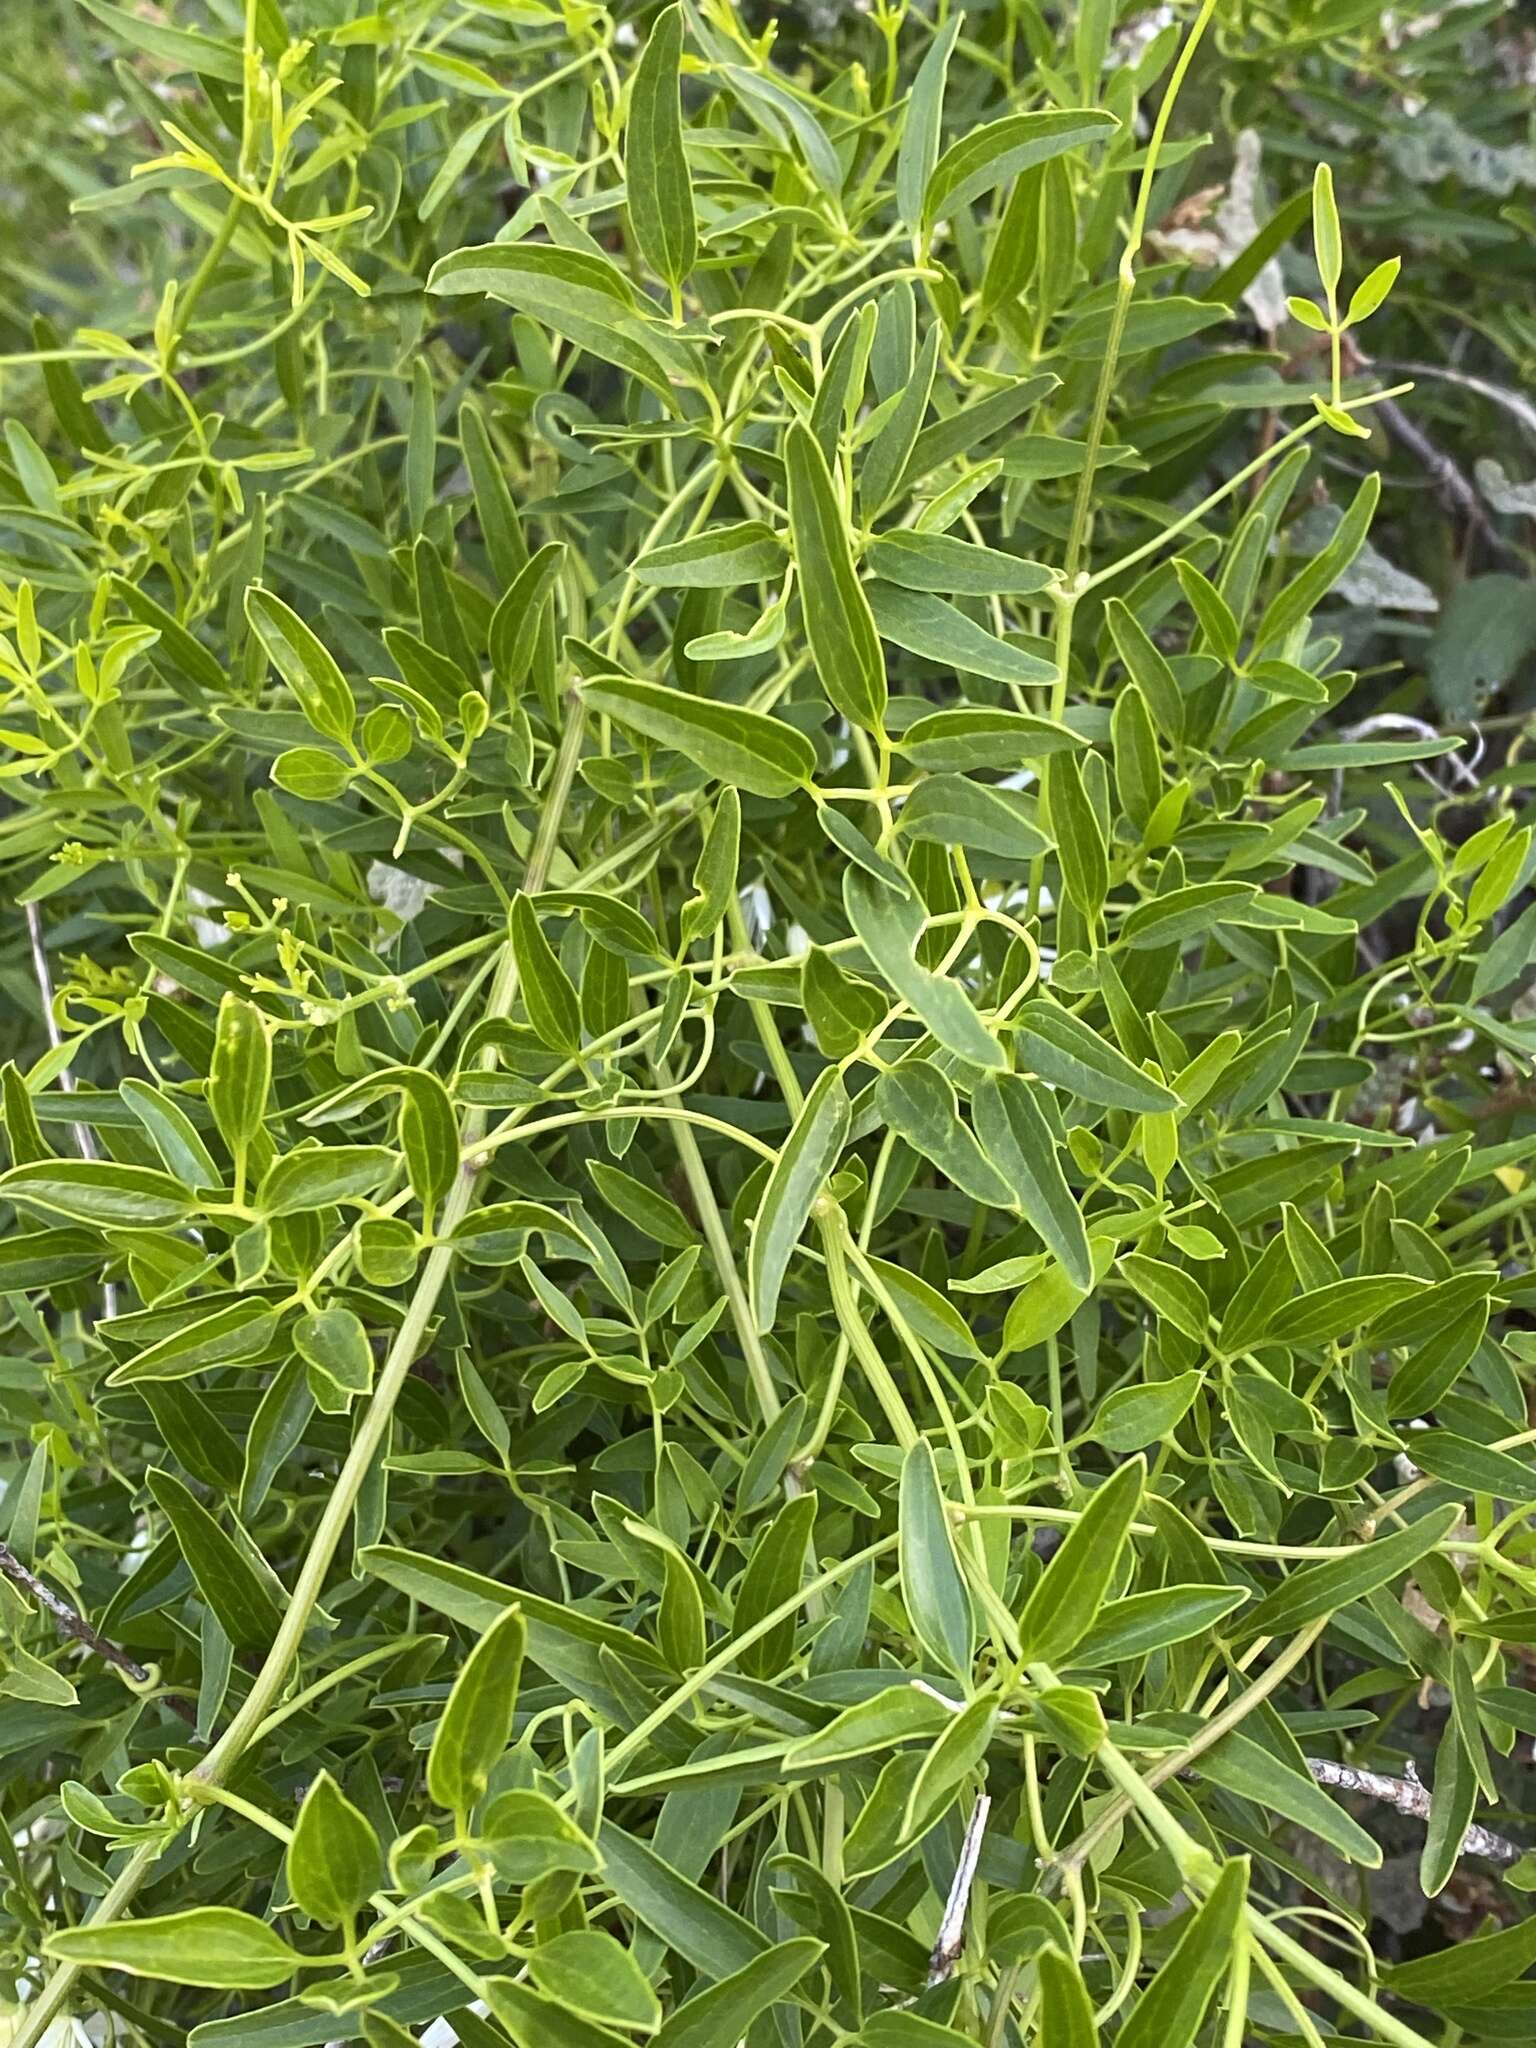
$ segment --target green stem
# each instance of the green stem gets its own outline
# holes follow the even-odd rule
[[[1205,0],[1179,55],[1161,103],[1148,145],[1133,219],[1120,260],[1116,294],[1089,427],[1083,466],[1078,479],[1064,561],[1064,585],[1069,603],[1076,594],[1073,588],[1085,542],[1097,467],[1128,314],[1135,287],[1134,263],[1144,236],[1153,180],[1173,110],[1197,48],[1214,11],[1216,0]]]
[[[1245,1923],[1251,1936],[1318,1990],[1325,1993],[1394,2048],[1433,2048],[1424,2036],[1383,2009],[1375,2000],[1314,1955],[1251,1905],[1245,1909]]]
[[[848,1227],[840,1209],[828,1202],[826,1214],[819,1216],[829,1289],[839,1325],[859,1361],[896,1440],[903,1451],[911,1449],[920,1439],[920,1433],[896,1382],[862,1320],[844,1253]]]
[[[691,1124],[680,1117],[668,1120],[676,1150],[705,1239],[723,1289],[764,1423],[773,1423],[782,1409],[766,1354],[699,1146]],[[665,1068],[657,1066],[658,1077],[664,1081],[668,1078]]]
[[[176,306],[173,330],[164,358],[165,374],[171,375],[180,346],[190,323],[193,311],[229,246],[240,215],[242,201],[232,196],[216,233]]]

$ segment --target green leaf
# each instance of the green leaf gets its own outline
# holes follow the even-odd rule
[[[110,0],[82,0],[85,10],[110,29],[123,42],[156,60],[172,74],[191,72],[203,78],[239,88],[244,76],[242,52],[238,43],[166,25],[112,4]]]
[[[879,636],[906,650],[966,674],[974,674],[1005,683],[1033,686],[1051,683],[1056,673],[1052,664],[1015,647],[975,623],[953,605],[936,595],[877,581],[868,586],[868,600]]]
[[[870,1258],[867,1265],[890,1297],[893,1306],[919,1338],[945,1353],[965,1357],[980,1356],[976,1340],[959,1313],[942,1293],[918,1275],[895,1263]]]
[[[460,1170],[459,1130],[449,1093],[437,1075],[424,1069],[400,1068],[391,1076],[401,1088],[398,1134],[412,1191],[428,1215],[454,1184]]]
[[[1238,1729],[1201,1755],[1199,1769],[1207,1779],[1310,1831],[1344,1857],[1367,1868],[1378,1868],[1382,1861],[1381,1845],[1311,1778]]]
[[[1136,616],[1122,600],[1112,597],[1106,605],[1105,617],[1115,649],[1132,680],[1140,690],[1159,728],[1169,740],[1176,743],[1183,738],[1185,718],[1184,700],[1173,671]]]
[[[332,1145],[299,1149],[275,1161],[263,1177],[254,1199],[257,1210],[267,1218],[294,1215],[336,1204],[365,1201],[398,1164],[398,1155],[386,1147],[366,1145]]]
[[[639,1920],[701,1972],[714,1979],[727,1978],[770,1952],[772,1944],[755,1926],[675,1870],[655,1848],[605,1820],[598,1837],[606,1879],[616,1896]]]
[[[900,752],[923,770],[1013,769],[1031,764],[1047,755],[1083,746],[1080,737],[1065,727],[1031,714],[1003,710],[957,709],[930,713],[916,720],[897,741]]]
[[[305,1960],[271,1928],[252,1915],[224,1907],[198,1907],[167,1915],[112,1923],[99,1923],[55,1931],[45,1938],[45,1951],[56,1959],[84,1969],[117,1970],[165,1982],[231,1990],[269,1989],[286,1981]]]
[[[1031,860],[1048,849],[1051,842],[1041,826],[1037,801],[1024,793],[976,782],[954,774],[931,774],[922,779],[901,809],[899,824],[904,836],[945,846],[963,846],[987,859],[1002,860],[1011,866]]]
[[[1167,1379],[1117,1389],[1101,1402],[1091,1433],[1110,1450],[1121,1453],[1139,1450],[1168,1439],[1193,1403],[1202,1383],[1200,1373],[1190,1370]]]
[[[1051,585],[1054,572],[1039,563],[949,535],[901,530],[875,538],[867,555],[871,567],[884,582],[911,591],[973,596],[1034,596]]]
[[[148,1230],[180,1224],[192,1210],[192,1196],[172,1177],[155,1169],[94,1160],[39,1160],[16,1165],[0,1177],[0,1195],[24,1210],[65,1217],[71,1221],[99,1227]]]
[[[271,774],[274,783],[288,793],[309,801],[329,801],[341,795],[347,788],[352,778],[352,770],[334,755],[318,748],[301,747],[287,750],[273,763]]]
[[[1042,999],[1025,1004],[1018,1013],[1017,1041],[1021,1063],[1028,1065],[1040,1078],[1100,1106],[1150,1114],[1179,1109],[1178,1095],[1143,1073],[1117,1049],[1078,1016]]]
[[[1014,1075],[996,1075],[985,1078],[972,1096],[981,1148],[1009,1183],[1015,1205],[1048,1249],[1059,1259],[1073,1285],[1086,1290],[1093,1282],[1092,1262],[1083,1218],[1064,1177],[1054,1137],[1030,1083]]]
[[[921,224],[926,235],[937,221],[951,217],[977,197],[1039,163],[1105,137],[1120,126],[1113,114],[1091,109],[1052,109],[1009,115],[968,133],[940,157],[924,190]]]
[[[1292,1633],[1320,1615],[1332,1613],[1390,1583],[1436,1549],[1462,1517],[1460,1504],[1434,1508],[1410,1525],[1360,1546],[1357,1555],[1328,1559],[1293,1572],[1243,1616],[1243,1634],[1276,1636]]]
[[[821,1729],[791,1745],[785,1756],[786,1770],[800,1771],[888,1751],[896,1743],[935,1736],[952,1721],[952,1710],[929,1692],[910,1684],[895,1684],[847,1708]]]
[[[698,1235],[676,1204],[666,1196],[635,1177],[603,1161],[588,1160],[587,1170],[603,1199],[637,1228],[656,1242],[677,1249],[686,1249],[697,1244]]]
[[[930,402],[942,333],[937,324],[929,329],[910,379],[905,382],[894,408],[868,447],[857,475],[860,502],[866,519],[879,512],[899,487],[912,455]],[[873,557],[882,543],[877,542],[871,552],[872,565],[881,573]]]
[[[1478,1794],[1478,1778],[1454,1718],[1447,1721],[1436,1750],[1428,1827],[1420,1859],[1419,1884],[1425,1898],[1435,1898],[1444,1890],[1456,1868],[1467,1829],[1475,1813]]]
[[[1401,258],[1394,256],[1384,260],[1373,268],[1356,288],[1350,299],[1344,323],[1348,328],[1361,323],[1377,310],[1387,297],[1395,284],[1401,268]]]
[[[232,1299],[207,1314],[183,1318],[165,1336],[138,1349],[109,1375],[109,1383],[115,1385],[167,1381],[184,1378],[200,1371],[253,1359],[266,1350],[277,1326],[277,1312],[260,1296]]]
[[[1368,1326],[1391,1308],[1426,1290],[1428,1283],[1408,1274],[1366,1274],[1339,1280],[1303,1294],[1280,1307],[1263,1332],[1272,1341],[1295,1345],[1340,1340],[1352,1331]]]
[[[741,819],[739,798],[734,789],[723,790],[706,833],[693,877],[695,894],[683,907],[680,921],[681,939],[684,947],[713,935],[725,919],[736,892],[740,853]]]
[[[1188,1920],[1173,1951],[1142,1994],[1118,2036],[1123,2048],[1192,2048],[1209,2004],[1232,1964],[1234,1942],[1248,1937],[1239,1931],[1247,1896],[1249,1864],[1245,1857],[1227,1861],[1206,1899]]]
[[[372,1823],[341,1791],[328,1771],[322,1771],[306,1793],[286,1855],[285,1870],[290,1892],[301,1911],[328,1927],[349,1923],[386,1880],[382,1851]]]
[[[899,1569],[904,1600],[918,1641],[942,1666],[964,1680],[969,1677],[974,1651],[974,1623],[970,1598],[955,1552],[931,1447],[925,1438],[908,1449],[902,1466],[899,1497]]]
[[[1441,1429],[1413,1433],[1409,1441],[1413,1461],[1424,1471],[1468,1494],[1483,1494],[1522,1503],[1536,1502],[1536,1464]]]
[[[220,1001],[207,1094],[208,1104],[220,1133],[239,1164],[262,1127],[271,1083],[272,1062],[271,1045],[266,1022],[254,1006],[228,994]]]
[[[522,893],[513,902],[511,917],[511,939],[518,969],[519,990],[532,1028],[545,1044],[569,1057],[579,1054],[581,1043],[581,1013],[576,990],[544,934],[533,901]]]
[[[1121,1271],[1159,1316],[1197,1344],[1205,1343],[1210,1312],[1205,1291],[1193,1276],[1166,1262],[1138,1253],[1125,1253],[1119,1261]]]
[[[826,1951],[823,1942],[802,1936],[781,1943],[703,1991],[692,1995],[668,2017],[655,2037],[655,2048],[718,2048],[719,2042],[740,2040],[759,2017],[786,1997]]]
[[[610,2025],[653,2032],[660,2026],[661,2008],[654,1992],[630,1953],[609,1935],[597,1929],[567,1931],[539,1944],[529,1958],[529,1973],[541,1992],[569,2010]]]
[[[781,576],[787,559],[783,544],[770,527],[760,521],[752,520],[711,528],[689,538],[646,551],[633,562],[634,575],[657,587],[726,589]]]
[[[1101,2039],[1095,2022],[1093,2004],[1076,1963],[1051,1944],[1042,1949],[1037,1962],[1041,1997],[1040,2048],[1096,2048]]]
[[[179,1478],[166,1470],[152,1469],[149,1475],[150,1490],[169,1523],[201,1595],[235,1646],[264,1648],[269,1645],[282,1619],[270,1574],[258,1568],[245,1548],[233,1540]]]
[[[265,653],[295,697],[308,723],[321,735],[344,744],[350,742],[356,723],[355,698],[333,656],[291,608],[264,588],[252,587],[245,595],[245,614]]]
[[[1108,851],[1098,813],[1087,795],[1076,755],[1064,752],[1049,760],[1043,780],[1044,812],[1056,847],[1065,892],[1091,928],[1099,917],[1109,888]]]
[[[784,1274],[816,1200],[847,1142],[851,1110],[840,1072],[830,1066],[818,1077],[775,1161],[753,1223],[748,1262],[749,1291],[757,1328],[765,1333],[773,1325]]]
[[[754,1547],[737,1593],[732,1619],[732,1636],[741,1637],[760,1624],[796,1592],[803,1577],[818,1505],[815,1493],[802,1493],[787,1500]],[[792,1612],[740,1654],[740,1668],[751,1676],[776,1678],[793,1652],[796,1619]]]
[[[1381,491],[1380,476],[1373,471],[1364,478],[1329,541],[1308,566],[1270,601],[1255,631],[1249,653],[1250,664],[1281,642],[1313,609],[1351,565],[1365,543]],[[1331,765],[1319,759],[1317,766]]]
[[[631,86],[624,155],[626,201],[640,251],[652,268],[676,291],[695,265],[697,241],[693,195],[682,131],[679,76],[683,39],[683,8],[674,3],[655,17]]]
[[[1135,1594],[1104,1604],[1092,1628],[1070,1654],[1073,1668],[1094,1669],[1212,1633],[1219,1622],[1249,1598],[1242,1587],[1194,1585],[1173,1585]],[[1097,1433],[1103,1437],[1102,1421]]]
[[[969,1128],[962,1122],[955,1090],[945,1074],[928,1061],[909,1059],[884,1071],[875,1087],[874,1108],[885,1124],[917,1152],[934,1163],[949,1181],[979,1202],[991,1207],[1010,1207],[1014,1191],[1000,1166],[988,1157]]]
[[[963,22],[963,14],[955,12],[934,35],[913,82],[907,104],[897,157],[895,183],[898,214],[907,228],[916,232],[923,223],[923,203],[939,154],[945,87],[948,65]]]
[[[566,555],[564,543],[550,541],[521,566],[497,606],[491,620],[488,638],[492,666],[505,691],[514,695],[520,691],[528,678]]]
[[[1331,305],[1334,299],[1342,272],[1342,237],[1335,199],[1331,165],[1321,161],[1316,167],[1313,185],[1313,232],[1315,256],[1319,273]]]
[[[583,694],[590,709],[684,755],[711,777],[733,787],[767,798],[784,797],[810,784],[816,769],[815,748],[803,734],[785,723],[741,706],[710,702],[659,686],[626,678],[605,676],[584,686]]]
[[[434,1735],[427,1766],[427,1788],[434,1803],[461,1818],[467,1815],[485,1792],[491,1770],[509,1743],[526,1639],[526,1628],[519,1608],[510,1607],[497,1618],[478,1641],[459,1672]]]
[[[900,998],[907,1003],[941,1046],[982,1069],[1000,1070],[1006,1065],[1005,1056],[959,983],[933,973],[919,964],[914,951],[926,925],[922,910],[911,897],[896,892],[859,869],[850,867],[844,876],[843,897],[852,926],[872,964]]]
[[[1536,1915],[1492,1933],[1458,1943],[1438,1951],[1384,1966],[1384,1981],[1395,1996],[1410,2004],[1425,2006],[1442,2013],[1492,2000],[1502,1990],[1522,1977],[1536,1960]]]
[[[368,1394],[373,1384],[374,1358],[363,1323],[355,1312],[335,1302],[300,1319],[294,1328],[293,1343],[299,1355],[349,1396]]]
[[[690,365],[676,343],[650,326],[650,319],[621,273],[601,252],[532,242],[495,242],[461,249],[436,261],[427,279],[427,292],[439,296],[485,295],[529,315],[586,352],[627,372],[651,389],[669,408],[674,404],[672,381],[687,379]]]
[[[887,1003],[871,985],[851,975],[824,949],[812,946],[806,953],[802,981],[802,998],[819,1046],[830,1058],[840,1060],[850,1053],[886,1014]]]
[[[486,1980],[486,2003],[492,2015],[517,2048],[619,2048],[625,2038],[559,2002],[544,1997],[519,1980],[498,1976]],[[472,1925],[476,1934],[484,1932],[467,1901],[455,1899],[454,1906],[463,1909],[464,1933],[467,1938]]]
[[[1139,1455],[1121,1466],[1096,1490],[1031,1591],[1018,1620],[1019,1635],[1027,1659],[1052,1664],[1062,1662],[1093,1627],[1115,1577],[1122,1551],[1140,1504],[1146,1473],[1145,1461]]]
[[[797,423],[790,428],[785,445],[789,520],[799,578],[805,627],[818,677],[830,702],[845,718],[875,734],[882,730],[887,697],[885,668],[867,596],[855,573],[846,519],[822,451],[808,429]]]

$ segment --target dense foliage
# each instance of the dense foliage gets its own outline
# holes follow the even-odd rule
[[[1109,0],[760,20],[711,0],[616,16],[578,0],[16,2],[5,163],[6,454],[0,462],[0,863],[19,904],[5,931],[0,1753],[8,2038],[279,2048],[353,2039],[398,2048],[443,2015],[468,2048],[894,2048],[1524,2040],[1536,2000],[1529,1644],[1536,1641],[1532,1025],[1522,988],[1536,933],[1523,745],[1535,621],[1520,380],[1533,355],[1528,42],[1498,0],[1400,21],[1371,0],[1208,0],[1140,15]]]

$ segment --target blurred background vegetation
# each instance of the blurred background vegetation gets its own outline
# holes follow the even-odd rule
[[[1373,552],[1347,592],[1358,612],[1350,655],[1383,669],[1378,708],[1458,725],[1482,718],[1492,746],[1513,744],[1536,701],[1536,589],[1531,580],[1536,524],[1536,0],[1481,0],[1388,7],[1375,0],[1231,0],[1203,52],[1180,119],[1211,142],[1171,167],[1158,188],[1164,252],[1215,272],[1285,200],[1303,195],[1319,157],[1333,161],[1351,249],[1362,271],[1385,255],[1402,254],[1403,280],[1367,334],[1384,382],[1412,376],[1417,388],[1352,462],[1343,443],[1330,454],[1340,482],[1391,454]],[[0,70],[0,352],[11,359],[36,345],[40,316],[63,335],[85,324],[127,332],[150,321],[167,276],[189,277],[207,236],[182,195],[128,173],[161,145],[144,114],[143,93],[196,99],[197,83],[123,56],[119,11],[94,0],[5,0],[6,62]],[[753,18],[776,23],[783,62],[800,43],[875,71],[883,59],[879,10],[822,1],[778,11],[752,0]],[[1274,271],[1244,302],[1249,332],[1220,331],[1234,373],[1263,355],[1287,378],[1311,375],[1317,339],[1285,317]],[[968,11],[967,32],[983,45],[1006,39],[1051,50],[1059,7],[1013,0]],[[169,19],[239,38],[242,0],[201,0],[193,9],[137,0],[125,11],[149,26]],[[10,360],[0,367],[0,409],[49,420],[38,371]],[[1131,55],[1178,10],[1121,8],[1117,39]],[[1304,231],[1283,252],[1284,290],[1305,292],[1313,285]],[[1202,439],[1157,480],[1176,493],[1210,455]],[[338,21],[368,11],[359,0],[332,0]],[[477,176],[510,180],[510,169],[481,157]],[[1256,433],[1273,432],[1274,414],[1257,416]]]

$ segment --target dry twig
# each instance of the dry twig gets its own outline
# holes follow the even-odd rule
[[[101,1634],[79,1612],[55,1592],[6,1545],[0,1541],[0,1574],[26,1593],[51,1618],[62,1635],[85,1646],[104,1661],[119,1670],[137,1687],[151,1683],[153,1673]],[[188,1703],[170,1694],[166,1699],[176,1712],[189,1721],[195,1718]]]
[[[1315,1781],[1330,1789],[1352,1793],[1386,1803],[1405,1815],[1427,1821],[1430,1810],[1430,1789],[1423,1784],[1411,1760],[1407,1762],[1404,1776],[1396,1777],[1329,1760],[1309,1757],[1305,1761]],[[1521,1846],[1475,1823],[1466,1830],[1459,1853],[1478,1856],[1500,1864],[1514,1864],[1527,1853]]]

